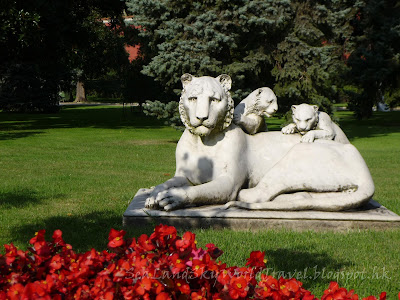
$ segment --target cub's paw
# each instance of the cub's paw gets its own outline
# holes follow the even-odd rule
[[[281,132],[284,134],[291,134],[295,133],[296,129],[296,128],[295,124],[290,124],[282,128]]]
[[[314,142],[315,138],[315,134],[311,131],[307,133],[301,138],[301,142],[304,143],[310,143]]]

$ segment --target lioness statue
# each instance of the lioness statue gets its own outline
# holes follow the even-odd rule
[[[255,90],[251,93],[235,107],[234,111],[234,115],[233,122],[238,125],[247,133],[251,134],[255,134],[259,132],[267,131],[267,126],[265,122],[264,116],[270,117],[276,112],[278,108],[277,101],[277,97],[271,89],[267,87],[263,87]]]
[[[315,139],[322,139],[333,140],[344,144],[348,144],[350,143],[345,134],[338,125],[333,122],[327,113],[318,111],[318,105],[301,104],[299,105],[292,105],[292,118],[294,123],[292,123],[282,128],[282,133],[286,134],[299,133],[302,135],[301,142],[314,142]]]
[[[234,104],[229,92],[231,88],[231,78],[227,75],[221,75],[215,78],[206,76],[200,78],[185,73],[181,78],[183,86],[179,107],[182,120],[186,128],[176,148],[176,172],[174,177],[157,186],[146,200],[145,204],[147,208],[159,208],[167,211],[188,206],[223,204],[230,202],[228,206],[236,206],[252,209],[285,210],[296,210],[311,209],[329,211],[338,211],[358,207],[369,201],[374,192],[374,185],[368,169],[363,159],[354,146],[325,140],[318,140],[313,143],[300,143],[301,138],[299,134],[285,135],[280,132],[263,132],[253,135],[246,134],[240,127],[232,123]]]

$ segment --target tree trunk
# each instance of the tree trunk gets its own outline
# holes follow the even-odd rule
[[[82,81],[78,81],[76,87],[76,97],[74,102],[87,102],[87,101],[85,93],[84,83]]]

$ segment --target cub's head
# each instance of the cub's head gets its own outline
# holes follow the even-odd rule
[[[184,74],[181,78],[183,89],[180,99],[179,108],[181,119],[184,124],[193,134],[201,136],[206,136],[215,130],[222,131],[230,125],[232,120],[234,108],[234,103],[229,92],[232,82],[229,75],[222,74],[215,78],[206,76],[202,77],[196,77],[189,74]]]
[[[269,88],[268,87],[264,87],[256,90],[252,92],[249,96],[254,99],[254,105],[250,108],[249,109],[248,113],[254,113],[260,116],[262,116],[271,117],[278,109],[277,98],[273,91]]]
[[[295,123],[298,130],[301,134],[304,134],[309,131],[314,129],[316,126],[319,120],[318,115],[318,106],[314,105],[302,104],[298,105],[292,105],[292,116],[294,123]]]

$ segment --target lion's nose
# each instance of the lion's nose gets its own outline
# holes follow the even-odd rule
[[[207,119],[209,115],[209,105],[208,101],[198,101],[196,108],[196,118],[200,120],[201,121],[203,121]]]
[[[202,122],[208,118],[209,117],[198,117],[197,115],[197,119],[201,121]]]

